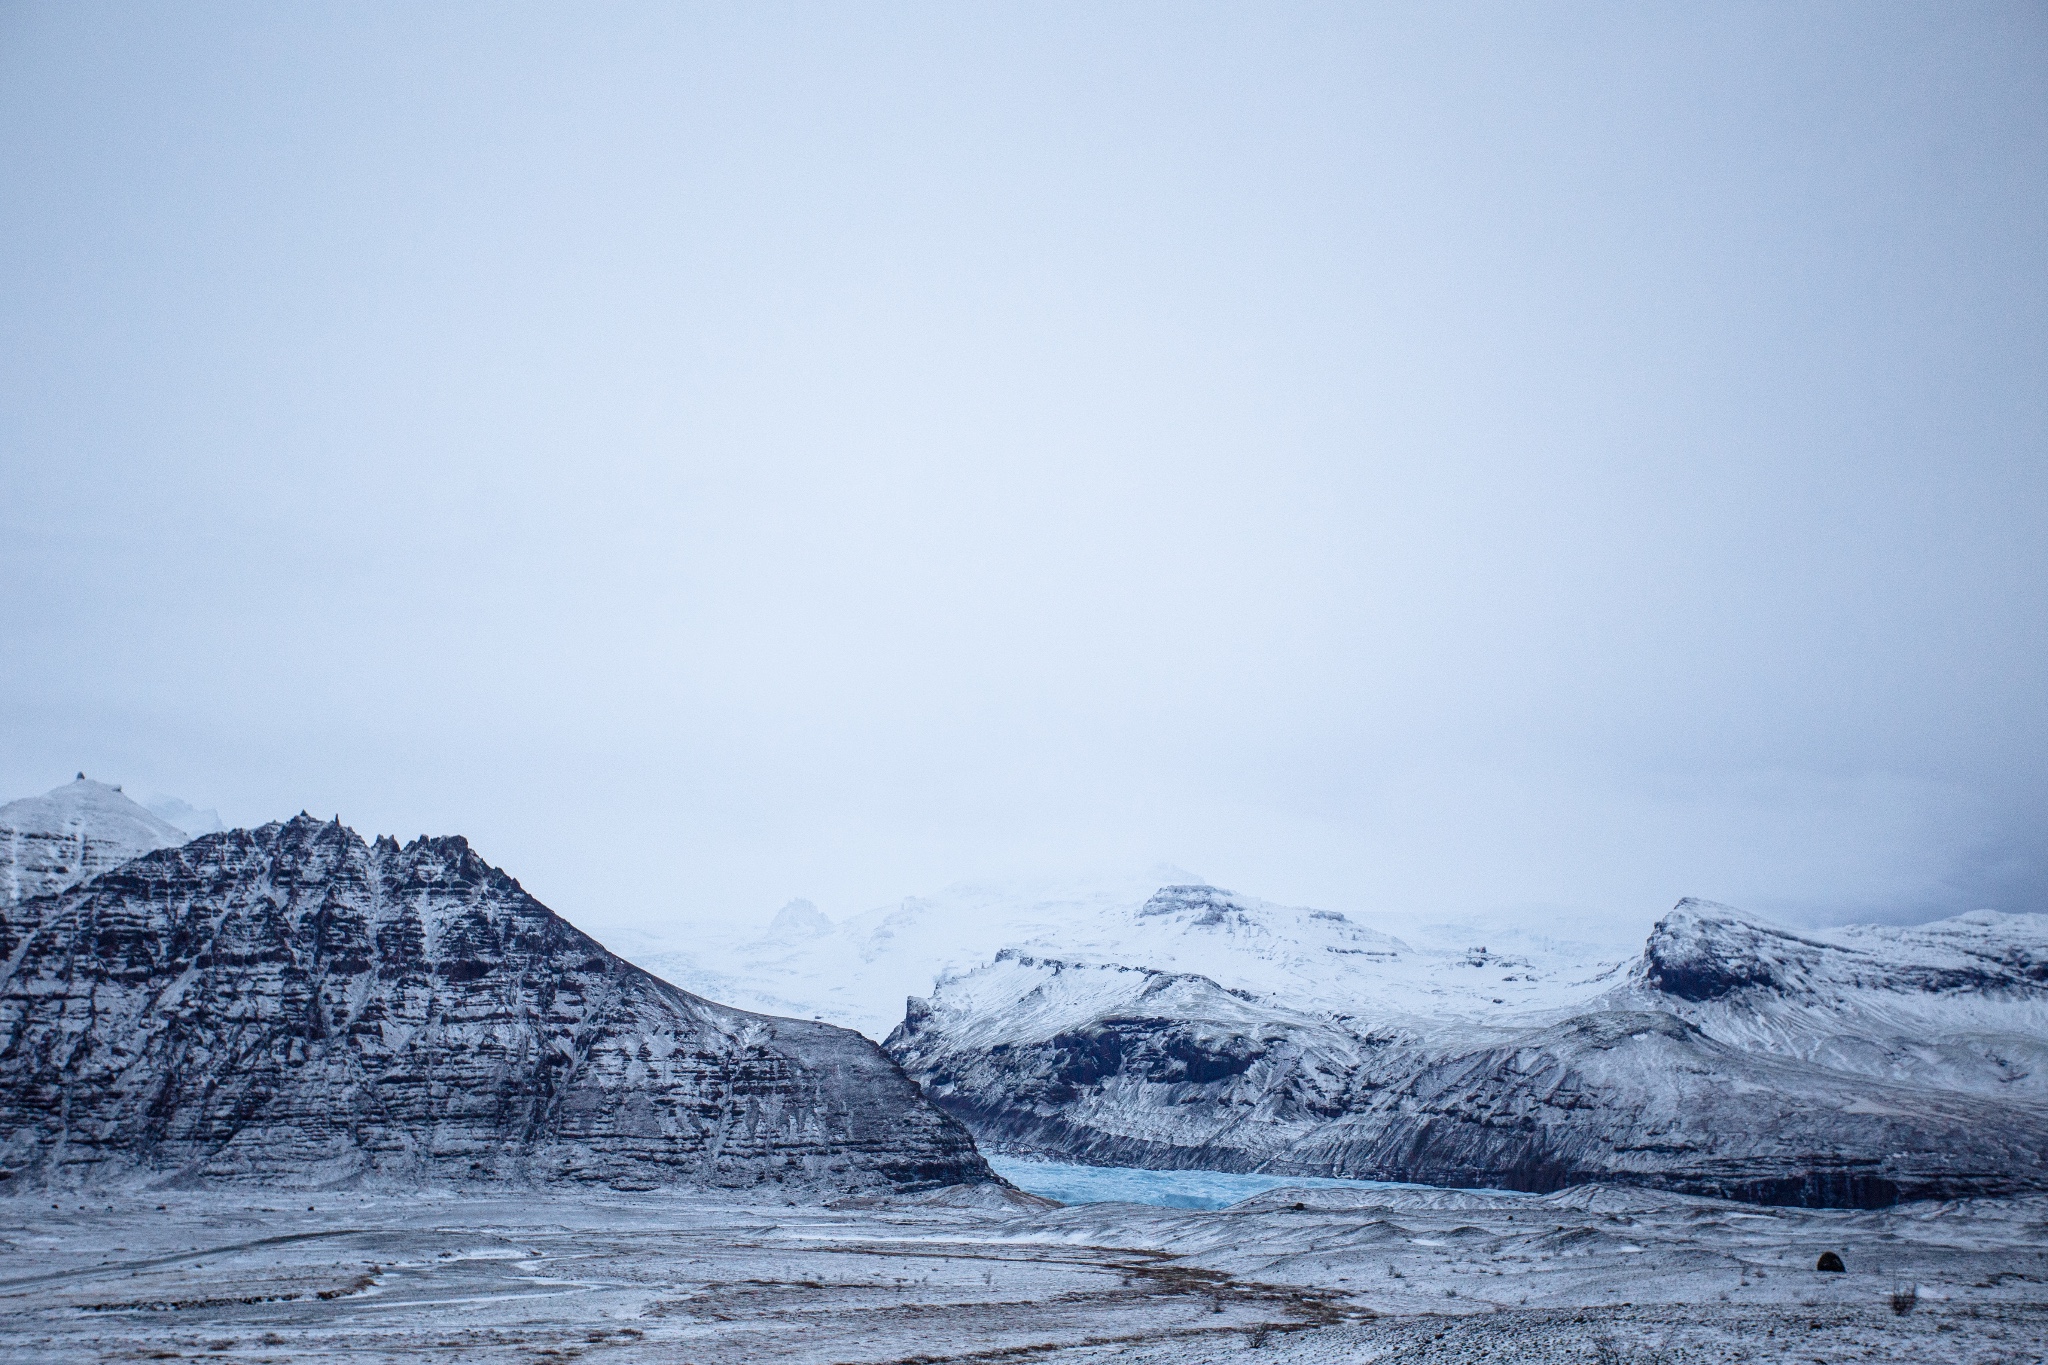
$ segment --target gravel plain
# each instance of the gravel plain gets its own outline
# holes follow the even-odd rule
[[[256,1191],[16,1195],[0,1203],[0,1359],[57,1362],[198,1358],[246,1361],[596,1360],[677,1365],[1091,1361],[1166,1362],[1787,1361],[2037,1362],[2048,1339],[2048,1200],[1985,1200],[1860,1212],[1777,1209],[1587,1187],[1544,1198],[1418,1191],[1276,1190],[1221,1211],[1178,1211],[1131,1204],[1056,1205],[986,1189],[823,1205],[662,1193]],[[1827,1249],[1845,1259],[1844,1274],[1813,1268]],[[1892,1311],[1893,1290],[1916,1289],[1911,1312]]]

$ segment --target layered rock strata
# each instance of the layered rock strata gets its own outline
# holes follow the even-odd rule
[[[320,1184],[365,1178],[600,1182],[617,1186],[786,1184],[847,1190],[906,1189],[994,1179],[965,1129],[926,1102],[897,1066],[861,1035],[823,1024],[748,1014],[690,995],[621,960],[547,909],[457,837],[366,843],[350,830],[303,815],[287,823],[221,833],[138,858],[70,890],[8,906],[0,918],[0,1162],[12,1180],[74,1182],[134,1175],[181,1180],[240,1178]]]

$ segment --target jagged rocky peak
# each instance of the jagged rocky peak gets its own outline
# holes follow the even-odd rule
[[[120,786],[91,779],[81,772],[75,779],[44,794],[0,804],[0,906],[58,891],[148,852],[185,843],[189,835],[124,795]]]
[[[832,932],[834,923],[807,899],[797,898],[786,903],[771,920],[768,933],[771,938],[793,941],[802,941],[824,937]]]
[[[622,961],[541,904],[458,837],[365,841],[343,825],[306,816],[210,836],[145,855],[61,894],[28,901],[1,916],[0,1164],[13,1180],[66,1183],[130,1177],[330,1183],[361,1178],[602,1182],[635,1189],[673,1183],[887,1190],[993,1180],[964,1129],[928,1104],[898,1068],[864,1037],[829,1025],[749,1014],[694,996]]]

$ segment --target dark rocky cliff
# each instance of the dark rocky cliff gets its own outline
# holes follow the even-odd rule
[[[287,823],[216,834],[138,858],[71,890],[6,907],[0,921],[0,1157],[9,1182],[73,1182],[133,1175],[192,1180],[235,1177],[318,1184],[362,1178],[579,1181],[636,1187],[677,1183],[851,1189],[911,1188],[994,1179],[963,1127],[927,1103],[895,1064],[859,1034],[822,1024],[748,1014],[690,995],[626,963],[548,910],[457,838],[365,842],[347,828],[301,816]]]

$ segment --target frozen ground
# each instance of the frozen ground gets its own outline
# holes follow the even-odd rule
[[[194,1358],[243,1360],[745,1362],[1273,1362],[2040,1361],[2048,1333],[2048,1200],[1988,1201],[1856,1213],[1770,1209],[1591,1187],[1539,1199],[1423,1190],[1274,1189],[1223,1211],[1179,1211],[1121,1203],[1048,1208],[986,1188],[826,1208],[748,1204],[681,1194],[324,1195],[294,1203],[256,1191],[0,1200],[0,1359],[45,1362]],[[1896,1317],[1887,1306],[1894,1280],[1920,1286],[1916,1311]],[[1817,1273],[1814,1259],[1831,1249],[1847,1260],[1847,1274]]]

